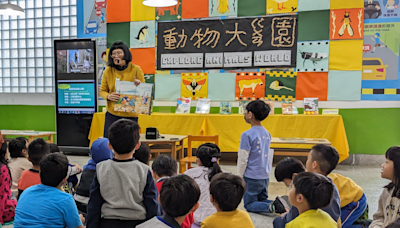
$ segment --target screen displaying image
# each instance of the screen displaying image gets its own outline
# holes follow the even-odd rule
[[[58,111],[61,113],[76,113],[76,111],[84,111],[95,110],[95,98],[96,100],[95,91],[95,84],[94,80],[92,81],[63,80],[58,82],[57,88],[58,92]]]
[[[73,49],[69,50],[57,50],[57,73],[93,73],[96,65],[95,60],[94,53],[93,49]]]

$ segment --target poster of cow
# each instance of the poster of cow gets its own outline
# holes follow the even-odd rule
[[[265,96],[265,73],[261,72],[241,72],[236,74],[236,83],[235,96],[235,100],[255,100],[259,99],[263,100]]]

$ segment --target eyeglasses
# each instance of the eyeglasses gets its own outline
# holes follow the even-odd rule
[[[120,56],[124,54],[124,52],[113,52],[111,56],[112,57]]]

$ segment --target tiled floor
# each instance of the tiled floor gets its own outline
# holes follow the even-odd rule
[[[365,166],[355,166],[339,165],[334,172],[335,172],[352,179],[359,185],[362,187],[368,199],[369,209],[369,215],[371,219],[374,212],[375,213],[377,209],[378,202],[382,187],[388,183],[388,181],[381,178],[380,173],[381,169],[380,166],[371,166],[373,165]],[[288,191],[284,184],[277,182],[274,176],[274,169],[271,175],[269,190],[269,195],[272,200],[278,195],[287,195]],[[265,216],[251,213],[250,214],[256,228],[268,228],[273,227],[272,224],[274,217]],[[82,166],[86,164],[90,157],[80,156],[68,156],[70,163],[76,163]],[[222,163],[222,169],[236,174],[236,167],[233,163],[227,164]],[[242,202],[239,209],[244,209]]]

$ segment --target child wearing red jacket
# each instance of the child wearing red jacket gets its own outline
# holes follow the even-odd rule
[[[152,171],[153,177],[156,183],[156,186],[160,194],[160,191],[165,180],[169,178],[177,173],[177,164],[175,160],[175,159],[170,156],[163,155],[159,155],[154,161],[152,165]],[[185,219],[181,225],[181,228],[190,228],[192,223],[194,223],[194,220],[193,213],[190,213]]]

